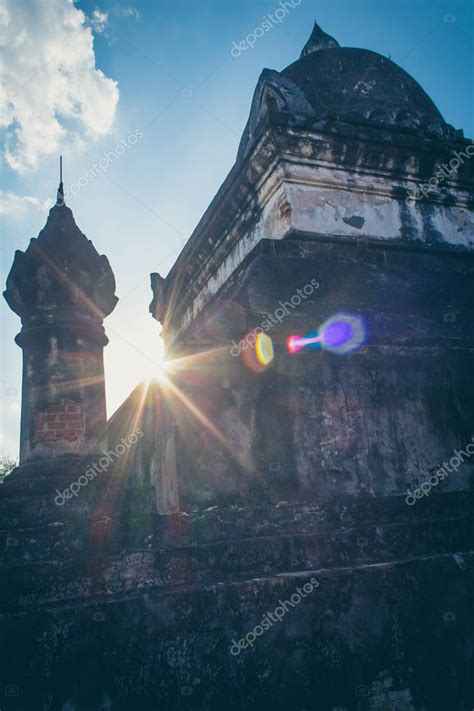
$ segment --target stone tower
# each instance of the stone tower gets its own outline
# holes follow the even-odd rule
[[[11,309],[21,317],[22,328],[15,341],[23,349],[23,368],[20,464],[45,459],[54,459],[62,455],[78,455],[93,454],[104,431],[106,420],[103,350],[108,341],[102,323],[116,305],[114,276],[106,257],[98,254],[92,243],[77,227],[72,211],[65,205],[61,181],[56,204],[51,209],[45,226],[36,239],[32,239],[25,253],[17,250],[4,295]]]

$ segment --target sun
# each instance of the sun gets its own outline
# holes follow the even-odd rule
[[[140,382],[161,378],[166,369],[164,342],[159,336],[160,330],[158,324],[147,314],[134,311],[133,316],[127,320],[127,328],[125,332],[110,319],[106,324],[106,330],[109,342],[104,352],[107,411],[109,417],[124,401]]]

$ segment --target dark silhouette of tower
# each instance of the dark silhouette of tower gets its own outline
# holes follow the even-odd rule
[[[61,180],[56,203],[51,209],[46,225],[37,238],[31,240],[25,252],[17,250],[4,295],[11,309],[21,317],[23,327],[15,340],[23,351],[23,369],[20,464],[36,460],[53,459],[66,454],[84,455],[96,452],[106,424],[103,349],[108,342],[102,321],[114,308],[118,300],[115,294],[115,279],[107,258],[97,252],[92,243],[77,227],[71,209],[65,205],[63,185]]]

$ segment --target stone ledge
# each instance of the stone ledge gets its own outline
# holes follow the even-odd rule
[[[470,601],[474,580],[474,568],[462,571],[452,556],[427,557],[381,565],[307,571],[307,578],[299,573],[232,582],[224,585],[182,587],[164,591],[150,588],[128,596],[75,601],[73,605],[55,604],[0,618],[0,645],[7,650],[0,673],[3,686],[14,683],[19,695],[6,710],[36,711],[47,702],[60,710],[67,701],[78,711],[98,711],[106,693],[113,711],[165,709],[169,711],[261,711],[270,707],[274,711],[308,711],[316,707],[321,711],[372,709],[381,692],[396,702],[395,711],[443,711],[466,708],[470,685],[468,665],[459,658],[459,651],[467,642],[474,623]],[[231,642],[240,640],[313,576],[320,585],[236,657],[230,653]],[[294,700],[295,683],[298,689],[298,706]],[[31,630],[36,631],[31,648]]]

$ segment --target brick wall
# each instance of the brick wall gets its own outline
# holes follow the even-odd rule
[[[53,404],[45,410],[39,412],[36,416],[36,422],[34,438],[34,443],[41,443],[56,442],[62,440],[73,442],[80,440],[84,436],[85,430],[85,418],[80,404],[68,399],[63,399]]]

